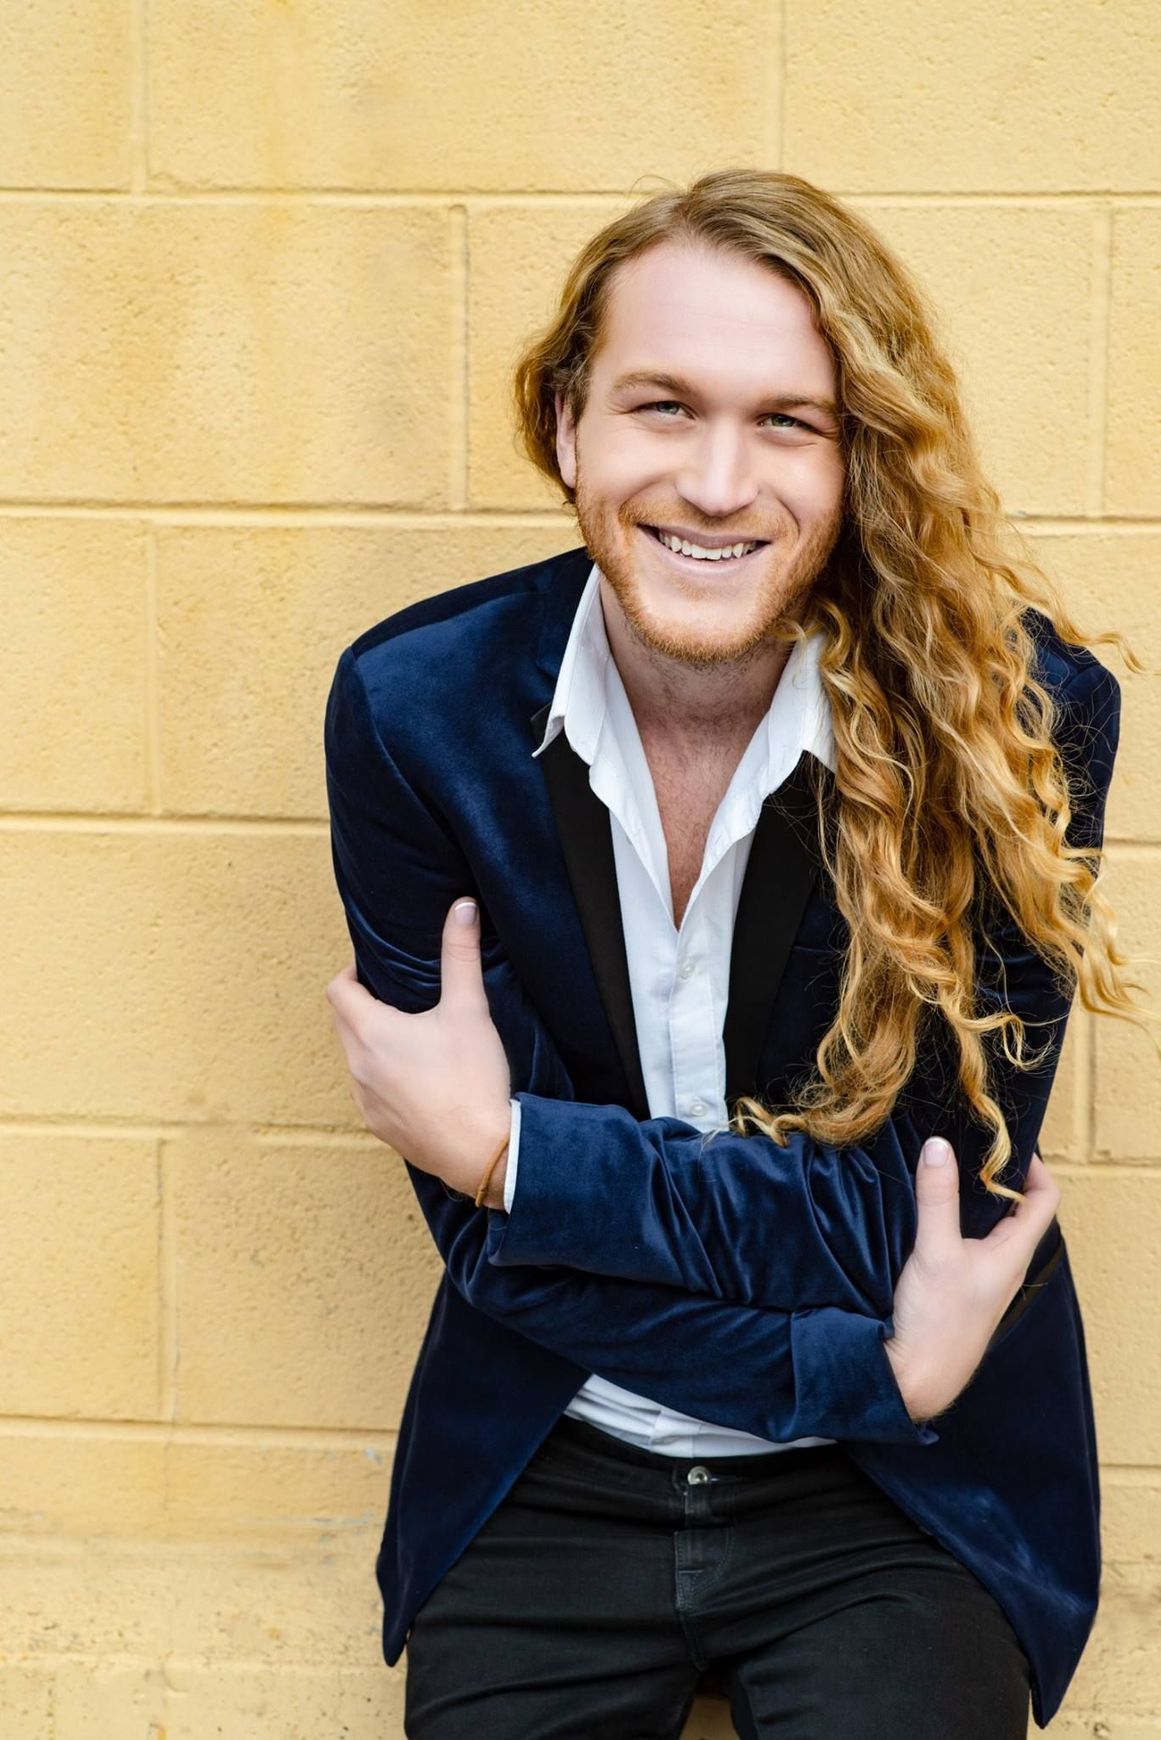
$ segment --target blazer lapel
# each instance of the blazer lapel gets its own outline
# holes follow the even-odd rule
[[[761,1059],[785,966],[821,868],[814,790],[815,771],[830,783],[834,777],[805,751],[788,780],[766,799],[759,816],[742,886],[732,942],[728,1003],[723,1032],[727,1107],[732,1112],[739,1095],[761,1095]],[[561,732],[540,757],[570,882],[603,1003],[626,1080],[629,1107],[639,1120],[650,1117],[634,1017],[608,809],[591,790],[588,767]],[[541,741],[551,706],[546,704],[531,720],[535,742]]]
[[[817,770],[830,788],[831,772],[804,751],[788,780],[766,798],[757,823],[741,891],[732,942],[728,1000],[723,1035],[725,1053],[727,1110],[732,1114],[739,1095],[761,1096],[765,1083],[760,1080],[761,1058],[786,964],[808,902],[818,882],[822,860],[818,840],[814,778]]]
[[[635,1025],[608,809],[591,790],[588,767],[561,732],[539,758],[547,786],[572,890],[593,965],[594,974],[625,1075],[629,1107],[637,1119],[647,1120],[649,1113]],[[536,714],[531,722],[537,743],[542,739],[551,702]]]

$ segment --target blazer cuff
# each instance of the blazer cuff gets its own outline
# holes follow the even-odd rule
[[[884,1344],[894,1332],[893,1318],[877,1319],[830,1306],[794,1313],[791,1318],[791,1346],[799,1416],[822,1421],[816,1430],[844,1438],[923,1445],[939,1442],[939,1436],[928,1423],[916,1424],[907,1411]]]

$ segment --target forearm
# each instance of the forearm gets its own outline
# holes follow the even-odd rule
[[[559,1269],[499,1267],[487,1258],[489,1223],[502,1218],[454,1198],[431,1176],[408,1168],[452,1284],[471,1305],[582,1367],[666,1407],[777,1442],[808,1436],[914,1443],[932,1443],[936,1435],[909,1418],[886,1351],[891,1321],[837,1310],[784,1313],[700,1298],[665,1287],[607,1279]]]

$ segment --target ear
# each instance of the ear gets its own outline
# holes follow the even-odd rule
[[[576,456],[576,425],[562,391],[558,390],[555,395],[556,435],[556,452],[562,479],[569,489],[575,489],[577,473]]]

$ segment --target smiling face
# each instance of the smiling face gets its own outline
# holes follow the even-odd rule
[[[592,359],[586,407],[576,422],[557,395],[557,454],[563,479],[572,488],[582,536],[639,643],[671,659],[701,666],[738,662],[770,639],[772,629],[791,619],[834,548],[842,522],[843,476],[835,363],[802,290],[773,271],[736,253],[665,241],[619,267],[610,288],[602,338]],[[678,553],[661,541],[670,534],[712,551],[744,543],[746,553],[721,556]]]

